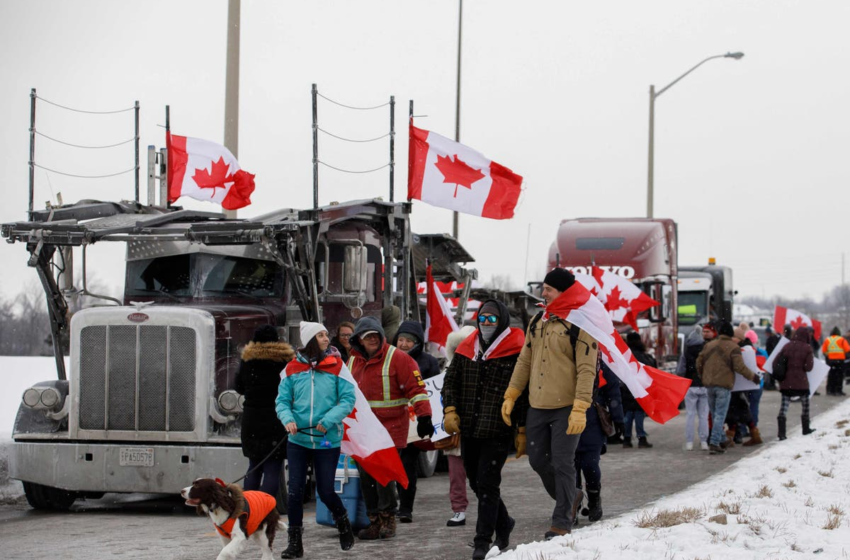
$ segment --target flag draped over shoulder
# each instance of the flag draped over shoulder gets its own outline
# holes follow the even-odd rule
[[[774,315],[774,331],[781,333],[785,325],[790,325],[795,331],[802,326],[808,326],[813,328],[815,339],[820,341],[822,330],[822,322],[814,320],[802,312],[789,308],[776,305]]]
[[[429,131],[410,125],[409,152],[408,199],[418,199],[433,205],[473,215],[496,219],[511,219],[521,191],[522,177],[471,148]]]
[[[168,164],[168,202],[172,203],[184,195],[197,200],[220,204],[224,209],[234,210],[251,204],[250,197],[255,188],[254,175],[241,170],[237,160],[225,146],[202,139],[167,134]]]
[[[554,316],[569,322],[586,332],[599,343],[599,351],[601,359],[626,386],[649,417],[662,424],[678,415],[678,406],[682,401],[691,383],[688,379],[667,373],[639,363],[621,336],[616,330],[609,314],[601,302],[580,283],[576,282],[545,308],[544,318]]]
[[[630,325],[634,330],[638,330],[637,319],[638,314],[652,307],[660,305],[658,301],[651,298],[637,286],[626,278],[600,268],[601,267],[592,266],[592,275],[584,274],[575,274],[576,279],[595,296],[601,301],[613,321]]]
[[[426,341],[435,345],[441,352],[445,351],[448,335],[459,330],[458,326],[453,316],[447,302],[433,278],[431,264],[426,267],[426,280],[427,284],[426,295]]]

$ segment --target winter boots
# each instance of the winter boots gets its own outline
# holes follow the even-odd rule
[[[380,512],[380,526],[379,535],[380,539],[385,539],[394,538],[396,535],[396,518],[394,513],[390,512]]]
[[[726,448],[733,448],[735,445],[735,441],[734,439],[735,433],[734,429],[725,431],[727,438],[726,442],[727,444]]]
[[[757,445],[763,443],[762,439],[761,439],[759,430],[756,426],[750,429],[750,439],[743,443],[744,448],[745,447]]]
[[[509,517],[507,526],[504,531],[496,530],[495,538],[493,544],[498,547],[500,552],[504,552],[509,546],[510,535],[514,528],[516,523],[514,518]]]
[[[787,439],[786,432],[786,417],[777,417],[778,427],[778,440],[783,441]]]
[[[382,518],[378,515],[369,515],[370,525],[358,532],[358,538],[362,540],[376,540],[380,538],[381,526],[382,525],[381,520]]]
[[[642,437],[638,437],[638,448],[651,448],[654,446],[650,443],[649,443],[646,436]]]
[[[623,442],[623,448],[633,448],[633,445],[630,437],[624,437]]]
[[[810,428],[810,417],[806,416],[801,416],[802,431],[803,435],[808,435],[812,433],[817,430]]]
[[[587,493],[588,499],[588,506],[582,509],[581,513],[588,517],[589,521],[594,522],[600,520],[602,516],[601,497],[600,490],[592,490],[588,489]]]
[[[339,534],[340,548],[344,551],[350,550],[354,544],[354,535],[350,521],[347,514],[343,514],[342,516],[336,519],[336,524]]]
[[[303,527],[289,527],[288,532],[288,546],[281,554],[281,559],[288,559],[303,558],[303,546],[302,539]]]

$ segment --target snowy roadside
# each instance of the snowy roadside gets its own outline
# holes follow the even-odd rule
[[[573,534],[546,542],[529,543],[500,555],[498,559],[535,560],[558,558],[597,560],[609,559],[664,560],[819,558],[850,558],[850,406],[849,400],[813,419],[814,434],[804,437],[799,432],[785,441],[766,444],[762,450],[739,461],[724,471],[679,493],[664,498],[638,511],[592,525],[582,524]],[[694,456],[695,461],[711,461],[712,457],[703,451],[704,456]],[[792,406],[790,413],[800,412]]]

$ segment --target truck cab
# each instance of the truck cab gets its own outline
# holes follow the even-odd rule
[[[699,322],[712,321],[727,321],[732,322],[734,297],[737,293],[733,288],[733,279],[731,267],[712,264],[704,266],[683,266],[679,268],[678,292],[679,291],[678,309],[679,325],[693,325]]]

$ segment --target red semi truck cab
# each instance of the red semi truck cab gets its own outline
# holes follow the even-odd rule
[[[595,265],[631,280],[661,305],[639,314],[638,321],[643,340],[661,365],[666,361],[674,360],[678,354],[677,335],[677,224],[671,219],[623,218],[580,218],[562,220],[556,238],[549,250],[548,269],[563,267],[575,273],[591,274],[591,267]],[[616,324],[622,332],[630,329],[624,324]]]

